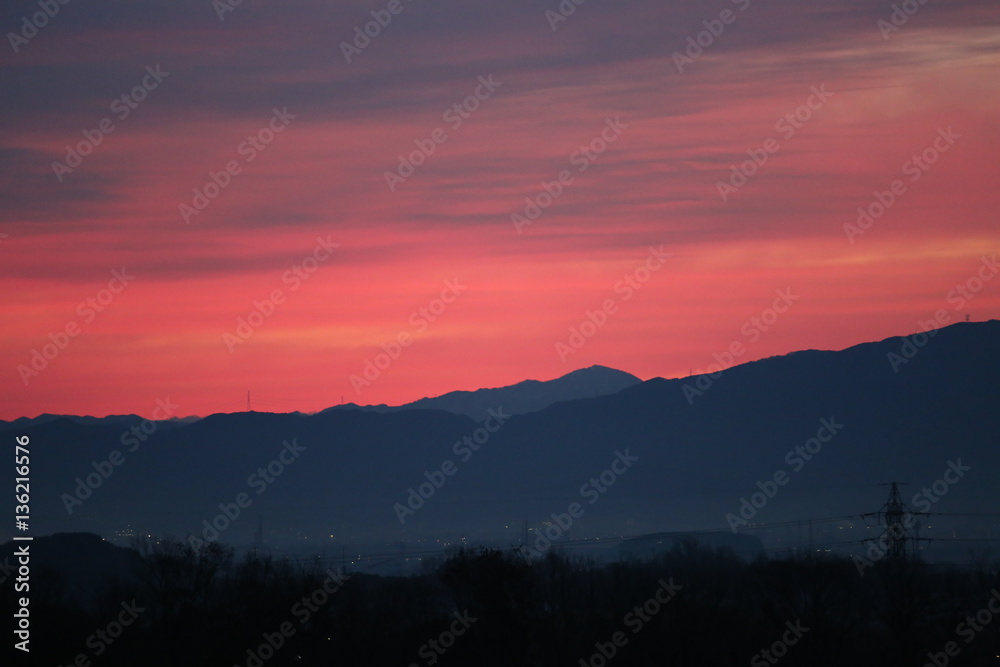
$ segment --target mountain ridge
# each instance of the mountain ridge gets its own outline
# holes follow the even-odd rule
[[[910,480],[905,500],[939,480],[951,460],[972,468],[934,507],[933,512],[981,512],[1000,503],[1000,488],[994,482],[1000,459],[995,435],[1000,429],[1000,322],[954,324],[921,338],[893,337],[836,351],[810,350],[744,363],[711,377],[655,378],[608,395],[557,402],[535,412],[485,422],[440,410],[418,409],[381,413],[358,410],[335,410],[314,414],[222,413],[189,424],[156,430],[133,451],[122,446],[123,424],[82,424],[63,419],[21,428],[0,425],[0,432],[26,432],[31,435],[33,528],[43,532],[91,531],[109,538],[126,529],[185,537],[194,533],[243,491],[254,501],[220,539],[236,545],[250,544],[260,516],[268,543],[292,548],[417,542],[439,545],[461,539],[516,542],[525,523],[534,531],[581,496],[581,487],[610,469],[619,454],[638,458],[574,523],[568,539],[675,531],[730,529],[725,519],[780,470],[791,480],[754,516],[754,523],[788,522],[820,517],[846,517],[829,536],[818,526],[816,539],[850,535],[856,544],[870,535],[859,513],[876,511],[884,502],[883,482]],[[824,423],[844,426],[798,469],[789,454],[815,436]],[[247,480],[270,463],[281,472],[258,498]],[[301,456],[280,466],[275,463],[287,441],[303,448]],[[415,513],[401,521],[394,506],[416,505]],[[125,459],[119,466],[105,466],[115,450]],[[685,392],[685,384],[697,387],[698,378],[705,378],[697,396]],[[67,509],[65,499],[76,493],[86,498]],[[894,366],[890,357],[907,353],[907,363]],[[956,536],[976,526],[953,525]],[[88,478],[97,485],[88,492],[80,487]]]
[[[643,382],[639,378],[623,371],[600,365],[592,366],[575,370],[560,377],[544,381],[528,379],[507,386],[469,390],[456,390],[434,397],[426,397],[398,406],[389,406],[384,404],[364,406],[352,403],[328,408],[321,412],[347,409],[380,412],[421,409],[436,409],[467,416],[478,421],[486,420],[489,410],[501,405],[512,414],[524,414],[537,411],[561,401],[612,394]]]

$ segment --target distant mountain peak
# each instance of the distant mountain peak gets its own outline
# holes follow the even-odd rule
[[[424,398],[399,406],[376,405],[370,406],[358,406],[352,403],[328,409],[358,409],[379,412],[389,412],[413,409],[433,409],[464,415],[478,421],[485,419],[490,409],[502,406],[509,414],[524,414],[538,411],[558,402],[586,398],[592,398],[613,394],[642,382],[639,378],[626,372],[600,365],[595,365],[585,368],[577,369],[555,379],[542,381],[529,379],[508,386],[454,391],[435,397]]]
[[[558,379],[562,379],[574,376],[581,376],[585,375],[590,376],[619,377],[628,377],[641,382],[639,378],[624,371],[601,365],[591,365],[591,366],[574,370]]]

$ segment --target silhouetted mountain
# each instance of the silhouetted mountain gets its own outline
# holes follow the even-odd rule
[[[135,424],[144,422],[145,418],[135,414],[121,415],[108,415],[103,417],[68,415],[61,415],[44,413],[33,418],[22,417],[9,421],[0,420],[0,428],[8,427],[15,428],[24,428],[63,419],[80,424]],[[173,417],[167,420],[161,420],[161,424],[184,424],[196,421],[199,417],[190,416],[186,417]]]
[[[59,533],[49,536],[36,537],[31,541],[9,541],[0,545],[0,573],[16,572],[18,564],[17,550],[28,546],[30,553],[30,562],[32,570],[31,591],[44,597],[51,590],[70,599],[61,601],[87,607],[97,601],[98,595],[112,581],[133,581],[138,571],[139,556],[134,550],[113,545],[97,535],[83,532],[73,533]]]
[[[879,535],[875,519],[858,515],[879,510],[889,491],[881,483],[901,480],[904,501],[913,509],[948,514],[992,511],[1000,503],[998,431],[1000,427],[1000,321],[955,324],[916,339],[893,338],[837,351],[804,351],[736,366],[712,378],[654,379],[606,396],[563,401],[531,414],[515,415],[501,402],[496,417],[483,423],[441,410],[405,410],[387,413],[334,409],[316,415],[252,413],[214,415],[190,424],[160,430],[138,442],[122,424],[82,424],[63,419],[29,426],[32,445],[32,518],[34,534],[85,529],[108,537],[123,529],[182,537],[205,531],[204,521],[227,524],[218,539],[236,545],[251,544],[262,516],[265,542],[340,553],[365,545],[410,543],[410,553],[463,539],[517,543],[528,523],[531,541],[546,528],[561,540],[729,528],[747,498],[765,499],[748,520],[749,524],[790,522],[786,531],[758,532],[768,549],[810,540],[816,544],[854,542]],[[971,518],[941,516],[923,537],[988,537]],[[583,510],[565,530],[554,528],[574,502]],[[74,494],[88,495],[87,476],[101,485],[80,503],[63,503]],[[249,503],[227,521],[241,492]],[[116,449],[124,460],[117,467],[105,465]],[[0,433],[24,432],[7,426]]]
[[[502,405],[507,413],[518,415],[538,411],[560,401],[598,397],[612,394],[642,382],[639,378],[625,372],[602,366],[597,365],[580,369],[550,381],[526,380],[510,386],[469,391],[453,391],[437,397],[425,398],[399,406],[378,405],[362,406],[353,403],[332,407],[327,410],[352,409],[379,412],[388,412],[413,409],[439,410],[467,416],[477,421],[483,421],[488,415],[490,410]]]

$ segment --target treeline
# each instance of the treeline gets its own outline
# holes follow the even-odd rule
[[[182,542],[170,539],[137,543],[134,571],[103,582],[98,593],[81,602],[53,571],[32,596],[32,653],[13,664],[61,665],[230,667],[349,665],[406,667],[410,665],[515,666],[642,666],[803,665],[901,666],[997,664],[1000,651],[1000,595],[997,567],[947,568],[912,562],[880,562],[860,573],[852,560],[827,556],[745,562],[725,551],[710,551],[689,543],[652,561],[600,564],[551,552],[531,563],[512,551],[468,549],[427,564],[420,576],[394,577],[342,573],[322,564],[294,563],[251,555],[236,560],[232,551],[215,543],[197,552]],[[13,592],[6,586],[3,595],[13,604]]]

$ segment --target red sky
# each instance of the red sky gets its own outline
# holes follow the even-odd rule
[[[0,56],[5,91],[0,129],[0,274],[6,286],[0,312],[1,420],[48,413],[151,415],[157,399],[169,397],[182,415],[241,410],[249,388],[259,411],[315,411],[344,401],[397,404],[444,392],[554,377],[597,363],[647,378],[703,371],[736,340],[746,347],[737,363],[806,348],[832,349],[913,332],[942,308],[949,322],[1000,318],[1000,281],[977,282],[997,252],[1000,25],[994,3],[930,2],[885,37],[877,21],[891,21],[892,3],[587,2],[553,30],[544,12],[559,3],[497,2],[409,4],[348,64],[339,45],[386,3],[245,2],[220,20],[209,2],[182,2],[156,10],[85,3],[65,5],[33,38]],[[105,118],[116,126],[61,182],[51,166]],[[188,225],[178,209],[231,160],[240,171]],[[561,359],[556,346],[609,298],[614,310],[581,348]],[[572,179],[536,220],[518,230],[510,219],[567,169]],[[285,298],[245,341],[227,346],[224,336],[276,289]],[[674,56],[727,8],[735,18],[680,72]],[[356,389],[350,378],[403,333],[412,341],[371,383]],[[448,138],[391,191],[384,175],[436,132]],[[716,184],[765,145],[778,148],[724,201]],[[898,179],[898,194],[882,216],[852,239],[844,229]],[[111,102],[141,83],[157,65],[168,74],[123,119]],[[669,256],[628,299],[620,282],[645,263],[652,248]],[[294,116],[262,151],[240,144],[269,124],[275,108]],[[314,253],[319,238],[338,247],[304,281],[286,273]],[[774,304],[777,290],[790,290],[798,299],[763,332],[751,322]],[[134,278],[97,313],[87,306],[122,268]],[[37,5],[16,1],[0,14],[5,32],[15,30]],[[448,280],[462,287],[431,323],[418,314],[440,296]],[[446,111],[475,93],[482,95],[459,125]],[[59,350],[43,347],[68,327],[77,333]],[[53,357],[36,373],[29,371],[35,350]],[[500,85],[487,95],[478,78],[491,78]],[[796,127],[778,121],[799,109]],[[926,152],[926,171],[909,161]],[[949,292],[967,284],[969,299]],[[578,152],[593,141],[593,160]]]

